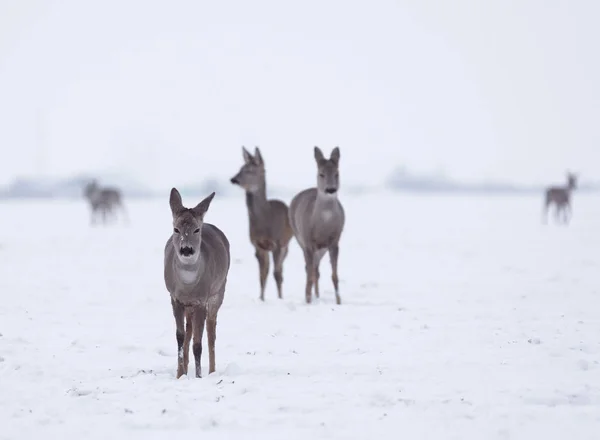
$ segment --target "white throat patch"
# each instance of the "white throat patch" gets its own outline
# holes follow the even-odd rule
[[[182,281],[186,284],[190,284],[194,283],[197,279],[198,275],[197,271],[193,270],[189,270],[181,269],[177,271]]]
[[[321,217],[323,221],[328,222],[333,218],[333,211],[331,210],[323,210],[321,213]]]

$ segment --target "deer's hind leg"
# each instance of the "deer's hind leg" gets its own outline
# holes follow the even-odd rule
[[[339,245],[336,243],[329,247],[329,253],[332,271],[332,281],[334,286],[336,298],[336,302],[338,305],[341,304],[341,298],[339,292],[338,267]]]
[[[274,278],[276,282],[278,293],[278,298],[282,299],[283,267],[283,263],[288,253],[288,246],[281,246],[277,245],[273,251],[274,274]]]
[[[192,348],[195,361],[195,378],[201,378],[201,365],[202,343],[202,339],[206,318],[206,308],[203,306],[197,306],[192,309],[191,315],[193,323],[193,344]]]
[[[217,315],[219,309],[222,304],[222,299],[223,299],[225,287],[224,286],[218,295],[213,296],[213,299],[209,300],[207,307],[207,318],[206,323],[207,335],[209,350],[209,374],[215,372],[216,368],[215,343],[216,341]]]
[[[212,317],[209,315],[206,322],[207,334],[208,343],[209,349],[209,374],[215,372],[216,367],[215,352],[216,332],[217,320],[217,316]]]
[[[269,269],[269,252],[260,248],[256,247],[255,255],[257,259],[259,264],[260,286],[261,290],[260,297],[261,301],[264,301],[264,293],[266,285],[267,277]]]

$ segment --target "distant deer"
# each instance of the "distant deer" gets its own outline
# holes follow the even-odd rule
[[[288,208],[284,202],[274,199],[268,200],[266,192],[265,163],[258,147],[256,147],[254,156],[242,146],[244,164],[236,175],[230,179],[231,183],[238,185],[246,191],[246,202],[249,220],[249,230],[250,240],[255,249],[255,255],[259,264],[260,292],[260,300],[264,301],[264,294],[269,267],[269,252],[272,252],[274,267],[274,278],[276,282],[279,298],[282,299],[283,263],[288,253],[288,246],[293,234],[289,221]]]
[[[166,244],[164,252],[164,278],[166,287],[171,297],[171,302],[176,325],[176,337],[178,349],[178,358],[177,379],[188,372],[189,346],[193,335],[193,352],[195,360],[195,376],[201,378],[201,368],[202,340],[205,323],[207,331],[209,351],[209,374],[215,372],[215,350],[217,314],[223,302],[230,262],[229,242],[223,232],[215,226],[204,222],[204,217],[215,194],[214,191],[195,207],[190,209],[183,206],[181,196],[177,189],[173,188],[170,195],[170,204],[173,220],[173,232]]]
[[[107,223],[107,215],[114,215],[113,211],[115,207],[119,207],[126,217],[126,212],[122,200],[122,195],[120,190],[116,188],[108,187],[103,188],[99,186],[97,181],[94,179],[84,186],[84,197],[89,201],[91,209],[91,223],[95,225],[97,214],[101,213],[103,225]]]
[[[577,176],[571,173],[567,173],[567,185],[564,187],[560,187],[556,186],[547,188],[545,192],[544,217],[544,222],[546,222],[549,208],[553,202],[555,205],[555,217],[558,222],[562,211],[562,222],[566,224],[570,219],[572,213],[571,204],[571,192],[577,188]]]
[[[314,154],[317,165],[317,187],[304,190],[296,195],[292,200],[290,206],[290,219],[295,236],[303,251],[304,255],[306,274],[306,288],[305,295],[307,304],[312,301],[312,288],[314,284],[315,297],[319,298],[319,264],[325,253],[329,251],[332,273],[332,281],[334,286],[337,304],[341,304],[341,300],[338,286],[338,267],[339,241],[345,224],[345,214],[342,205],[338,199],[339,181],[339,169],[340,151],[338,147],[334,148],[329,159],[325,158],[321,150],[315,146]]]

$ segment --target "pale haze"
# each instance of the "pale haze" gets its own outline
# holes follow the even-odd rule
[[[421,1],[241,1],[205,2],[183,1],[105,1],[101,2],[0,0],[0,184],[19,176],[43,175],[64,176],[82,172],[117,172],[130,175],[157,189],[202,180],[207,177],[230,178],[242,163],[241,147],[261,146],[270,182],[292,187],[314,183],[313,145],[318,145],[328,154],[335,145],[342,151],[343,183],[378,184],[397,166],[403,165],[416,172],[441,172],[459,179],[497,179],[527,183],[563,182],[566,168],[580,172],[582,180],[600,178],[600,59],[598,55],[600,3],[593,1]]]

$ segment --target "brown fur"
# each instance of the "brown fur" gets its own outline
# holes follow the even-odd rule
[[[264,294],[269,268],[269,252],[272,253],[274,268],[273,275],[277,285],[278,297],[282,299],[283,264],[288,252],[288,246],[293,234],[289,221],[287,204],[279,200],[267,200],[266,189],[265,166],[260,150],[256,147],[254,157],[242,146],[243,157],[245,162],[237,174],[231,178],[231,183],[241,186],[246,192],[246,203],[248,211],[250,240],[255,249],[255,255],[259,265],[260,299],[264,302]]]
[[[165,284],[169,292],[176,326],[176,337],[178,349],[177,378],[187,374],[189,361],[189,348],[191,343],[195,362],[195,376],[201,378],[201,369],[202,339],[205,323],[207,327],[209,350],[209,374],[215,372],[215,347],[217,314],[223,302],[230,262],[229,242],[224,234],[216,226],[202,221],[214,195],[214,192],[192,209],[183,207],[179,192],[173,187],[170,202],[173,218],[173,233],[165,245],[164,272]]]
[[[290,204],[290,219],[294,234],[304,254],[306,275],[305,298],[307,303],[312,302],[312,290],[314,286],[315,297],[319,298],[319,264],[325,253],[329,252],[330,261],[332,270],[332,282],[334,286],[337,305],[342,303],[339,291],[338,267],[339,243],[345,222],[345,213],[342,205],[338,199],[339,181],[339,169],[340,151],[338,147],[334,148],[330,158],[326,159],[319,148],[315,147],[314,152],[317,168],[317,187],[303,190],[294,197]]]
[[[547,188],[545,192],[544,214],[544,221],[547,221],[547,216],[549,208],[553,203],[555,206],[555,217],[556,221],[562,221],[562,223],[567,224],[572,216],[571,199],[571,194],[573,190],[577,188],[577,176],[571,173],[567,173],[567,185],[563,187],[557,186]],[[559,216],[562,212],[562,218]]]

